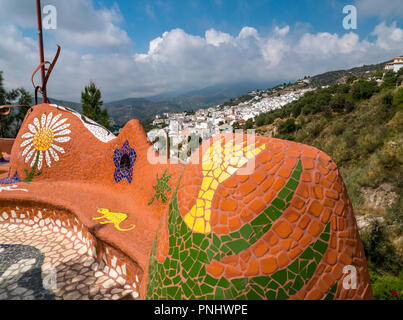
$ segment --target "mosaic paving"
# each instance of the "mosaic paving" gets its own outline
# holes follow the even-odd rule
[[[140,272],[137,277],[137,281],[130,283],[127,277],[127,265],[119,263],[118,257],[108,254],[111,250],[107,248],[100,262],[97,253],[96,242],[77,220],[63,219],[63,214],[45,209],[39,210],[13,208],[15,209],[0,213],[0,273],[0,300],[9,299],[19,299],[38,300],[42,299],[71,300],[116,300],[128,297],[135,299],[139,298]],[[55,270],[55,289],[44,289],[43,280]]]

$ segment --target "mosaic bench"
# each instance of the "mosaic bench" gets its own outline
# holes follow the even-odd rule
[[[288,141],[244,135],[222,134],[206,142],[192,156],[187,165],[164,161],[154,150],[138,120],[129,121],[117,138],[107,130],[73,110],[55,105],[42,104],[34,107],[25,120],[13,146],[8,174],[0,174],[0,253],[5,262],[0,269],[0,298],[111,299],[260,299],[373,299],[363,247],[346,189],[336,165],[326,154],[312,147]],[[41,282],[34,288],[21,288],[18,284],[24,275],[20,270],[35,270],[40,280],[51,270],[56,270],[57,285],[44,293]],[[16,245],[29,256],[21,263],[12,257],[17,249]],[[352,267],[356,271],[356,287],[347,281]]]

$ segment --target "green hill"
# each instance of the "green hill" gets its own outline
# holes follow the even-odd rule
[[[396,289],[401,299],[403,295],[403,242],[403,199],[402,195],[403,177],[403,69],[397,74],[390,72],[385,74],[381,86],[374,80],[360,79],[354,82],[342,84],[335,84],[327,88],[318,89],[291,103],[278,110],[259,115],[252,124],[260,135],[295,141],[317,147],[331,156],[337,164],[345,182],[360,226],[360,230],[367,256],[376,297],[380,299],[396,299],[390,292]],[[397,287],[390,290],[392,286]]]

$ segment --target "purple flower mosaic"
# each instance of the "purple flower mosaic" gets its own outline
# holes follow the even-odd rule
[[[2,179],[0,179],[0,185],[5,185],[17,183],[21,182],[23,181],[19,178],[17,170],[15,173],[11,178],[10,175],[10,170],[9,173],[7,177]]]
[[[134,149],[130,147],[128,139],[119,150],[119,148],[114,151],[114,159],[115,169],[114,178],[116,183],[118,183],[125,179],[131,184],[133,177],[133,167],[135,162],[137,158],[137,155]]]

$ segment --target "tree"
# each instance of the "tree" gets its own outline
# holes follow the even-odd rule
[[[353,84],[352,89],[352,94],[353,98],[358,100],[361,99],[369,99],[377,90],[377,83],[374,81],[366,81],[365,79],[361,79],[359,80]]]
[[[101,106],[103,105],[103,101],[101,99],[101,92],[99,88],[97,88],[94,82],[90,81],[89,85],[85,87],[83,92],[81,94],[82,111],[84,115],[93,120],[99,123],[103,126],[108,129],[110,128],[109,117],[108,113],[106,109],[101,110]]]
[[[9,138],[15,138],[18,133],[29,107],[20,107],[17,109],[15,108],[11,110],[10,114],[6,116],[0,116],[0,137]],[[22,88],[14,89],[10,91],[6,91],[3,86],[3,80],[2,71],[0,71],[0,105],[11,104],[25,105],[30,106],[33,98],[32,95]]]
[[[385,73],[381,87],[383,89],[391,89],[395,88],[397,79],[397,75],[393,70],[389,70],[389,71]]]

